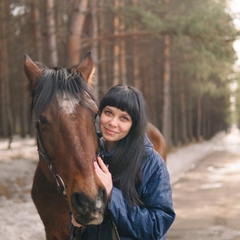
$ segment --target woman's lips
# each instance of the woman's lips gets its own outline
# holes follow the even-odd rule
[[[105,132],[112,135],[115,134],[116,134],[116,132],[111,130],[107,128],[105,128]]]

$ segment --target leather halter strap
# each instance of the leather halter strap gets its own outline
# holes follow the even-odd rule
[[[66,197],[67,197],[66,192],[66,188],[63,180],[59,174],[57,174],[57,172],[52,162],[43,146],[39,128],[40,120],[37,119],[35,122],[35,126],[36,130],[37,139],[39,146],[37,150],[40,155],[42,156],[46,163],[56,182],[58,191],[59,191]]]

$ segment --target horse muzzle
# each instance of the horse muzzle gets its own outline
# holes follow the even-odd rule
[[[72,205],[76,212],[74,214],[75,219],[79,224],[83,225],[87,225],[91,224],[96,225],[100,224],[103,221],[105,209],[107,204],[107,197],[106,190],[102,189],[97,195],[95,198],[89,198],[85,193],[81,192],[74,192],[71,197],[71,201]]]

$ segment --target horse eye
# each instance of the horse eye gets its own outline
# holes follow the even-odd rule
[[[45,117],[40,115],[38,119],[38,122],[41,124],[47,124],[48,122],[48,121]]]

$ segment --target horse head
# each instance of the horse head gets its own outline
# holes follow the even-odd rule
[[[98,108],[92,91],[94,64],[90,53],[88,53],[79,65],[71,68],[48,68],[32,61],[30,57],[25,54],[24,65],[25,73],[28,79],[28,89],[32,99],[31,110],[35,120],[38,150],[39,152],[39,165],[49,184],[53,184],[61,189],[66,196],[69,207],[77,222],[83,225],[92,224],[99,224],[102,222],[107,201],[106,191],[100,180],[95,173],[93,163],[96,159],[98,148],[98,143],[95,126],[95,118],[98,112]]]

